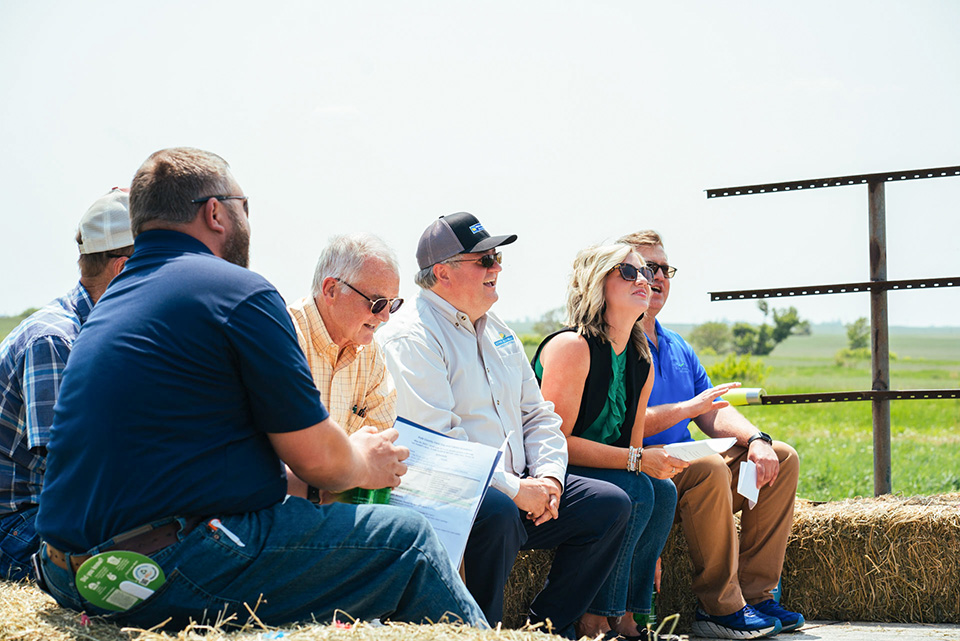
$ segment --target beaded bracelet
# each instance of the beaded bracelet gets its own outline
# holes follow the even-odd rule
[[[629,446],[628,451],[628,459],[626,467],[627,471],[639,474],[641,470],[641,461],[643,448],[639,447]]]

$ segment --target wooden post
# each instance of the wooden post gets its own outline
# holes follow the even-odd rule
[[[885,391],[890,389],[889,344],[887,304],[887,290],[873,290],[871,294],[872,390]],[[874,459],[874,496],[892,493],[891,454],[891,430],[890,403],[888,399],[872,400]],[[885,226],[885,182],[877,180],[868,182],[869,210],[869,238],[870,280],[876,282],[887,281]]]

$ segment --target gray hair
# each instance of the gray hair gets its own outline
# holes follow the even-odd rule
[[[395,253],[382,239],[370,233],[363,232],[333,236],[320,255],[314,273],[312,287],[312,296],[320,296],[324,279],[330,277],[349,282],[357,280],[367,259],[378,259],[390,267],[399,275],[399,263]],[[341,285],[341,291],[345,286]]]
[[[415,284],[424,289],[431,290],[437,284],[438,280],[433,270],[434,265],[457,265],[459,261],[458,254],[449,258],[424,268],[417,272],[414,278]]]
[[[221,157],[213,153],[193,148],[182,147],[165,149],[153,153],[137,171],[131,186],[129,207],[133,234],[136,238],[144,224],[153,221],[161,221],[175,225],[190,223],[196,216],[199,206],[190,201],[206,196],[227,195],[231,187],[231,176],[228,163]]]
[[[418,271],[414,278],[416,284],[423,289],[431,290],[437,283],[437,279],[433,271],[433,264]]]

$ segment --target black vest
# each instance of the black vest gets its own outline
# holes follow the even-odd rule
[[[585,382],[578,415],[572,432],[573,436],[580,436],[598,417],[606,404],[612,373],[612,352],[610,344],[596,336],[584,336],[588,344],[590,357],[590,368]],[[630,340],[627,346],[624,377],[626,391],[624,424],[620,426],[621,433],[618,440],[611,444],[620,447],[629,447],[632,430],[635,421],[640,394],[649,374],[650,362],[642,358]],[[547,336],[539,346],[532,362],[537,361],[544,346],[555,336],[563,332],[576,331],[572,328],[564,328]]]

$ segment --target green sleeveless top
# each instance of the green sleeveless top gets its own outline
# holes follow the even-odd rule
[[[621,434],[620,428],[624,421],[626,410],[626,387],[624,380],[627,349],[617,356],[611,345],[612,367],[612,374],[608,388],[606,401],[602,410],[593,423],[586,428],[580,436],[596,442],[607,444],[616,443]],[[534,362],[534,370],[538,380],[542,378],[543,369],[538,354]],[[581,399],[582,404],[587,399]]]

